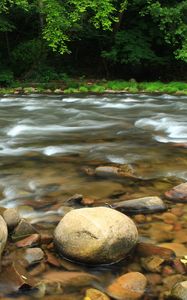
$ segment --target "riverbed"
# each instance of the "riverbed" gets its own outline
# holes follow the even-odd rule
[[[65,213],[80,205],[67,200],[75,194],[80,194],[94,206],[103,205],[112,205],[116,202],[148,196],[159,196],[164,199],[164,192],[176,185],[187,181],[187,96],[133,94],[89,95],[85,96],[39,95],[12,96],[8,95],[0,98],[0,191],[1,201],[0,206],[5,208],[18,207],[20,214],[40,230],[52,233],[54,228]],[[157,244],[167,241],[155,234],[156,223],[159,231],[172,231],[166,225],[159,214],[145,216],[143,221],[135,216],[133,217],[138,227],[141,241]],[[104,289],[106,283],[116,276],[122,274],[122,269],[126,270],[126,263],[122,266],[116,265],[109,267],[86,267],[87,272],[98,274],[102,279],[101,287]],[[110,176],[96,177],[93,171],[99,166],[126,166],[134,175],[120,178]],[[183,216],[176,221],[177,225],[187,219],[187,204],[166,202],[170,209],[177,207],[183,209]],[[149,289],[145,299],[161,299],[159,295],[161,288],[155,292]],[[180,230],[170,241],[176,240]],[[182,244],[187,245],[187,240]],[[127,271],[131,271],[130,265]],[[1,293],[4,293],[3,287]],[[25,295],[25,299],[29,296]]]

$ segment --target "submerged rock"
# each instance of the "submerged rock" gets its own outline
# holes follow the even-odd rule
[[[2,254],[2,253],[6,245],[8,234],[7,226],[2,216],[0,216],[0,259]]]
[[[37,233],[36,229],[29,223],[26,220],[22,219],[19,223],[15,229],[13,233],[12,238],[14,241],[18,241],[22,239],[27,237],[32,234]]]
[[[35,285],[35,297],[39,297],[37,298],[43,297],[46,295],[61,295],[66,291],[71,291],[80,290],[80,288],[85,287],[92,286],[94,283],[99,281],[99,279],[95,276],[91,274],[84,272],[67,272],[63,271],[61,272],[49,271],[43,275],[43,279]]]
[[[114,208],[122,212],[134,214],[141,213],[152,213],[164,211],[167,209],[165,204],[164,203],[160,198],[156,196],[151,196],[153,197],[147,197],[129,200],[124,201],[120,202],[114,204],[113,207]]]
[[[127,165],[123,165],[119,167],[115,166],[100,166],[95,169],[95,174],[96,176],[105,177],[134,177],[133,172],[133,170],[131,166]]]
[[[183,183],[179,185],[178,185],[170,190],[166,192],[165,193],[165,197],[170,200],[172,200],[178,202],[187,202],[187,182],[186,182],[184,183]]]
[[[35,264],[41,261],[44,257],[44,253],[41,248],[29,248],[25,250],[25,257],[24,257],[27,262],[29,266],[33,264]]]
[[[98,290],[93,288],[90,288],[86,290],[86,294],[84,300],[110,300],[110,299],[107,295],[102,292]]]
[[[175,252],[173,250],[166,248],[157,246],[153,244],[148,243],[144,243],[140,242],[142,243],[138,243],[136,249],[136,254],[141,257],[146,257],[157,256],[165,260],[171,260],[175,258],[176,256]]]
[[[187,249],[183,244],[177,243],[161,243],[163,244],[159,244],[163,247],[170,249],[174,251],[177,257],[182,257],[187,255]]]
[[[108,294],[113,298],[119,300],[136,300],[141,299],[145,291],[147,283],[147,281],[146,277],[142,274],[138,272],[130,272],[117,278],[107,289]]]
[[[18,210],[15,208],[8,208],[10,209],[6,209],[3,214],[3,217],[8,227],[11,229],[17,226],[20,221],[21,218],[20,217]]]
[[[172,288],[171,292],[171,296],[175,298],[175,299],[182,300],[186,300],[187,298],[187,281],[183,281],[178,283]]]
[[[70,212],[61,220],[56,229],[54,235],[54,241],[60,253],[70,259],[86,263],[99,264],[104,264],[113,263],[123,259],[126,255],[135,245],[138,239],[138,234],[136,226],[130,218],[121,213],[110,208],[102,207],[95,208],[87,208],[77,209]]]
[[[8,294],[8,293],[17,292],[21,290],[25,290],[24,291],[31,289],[35,284],[35,281],[33,277],[29,275],[20,263],[13,262],[12,264],[3,269],[3,273],[2,271],[0,275],[0,280],[1,286],[3,286],[5,292]]]

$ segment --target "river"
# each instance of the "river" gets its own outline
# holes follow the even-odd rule
[[[0,184],[1,208],[18,207],[21,215],[44,230],[52,231],[61,217],[71,208],[67,206],[66,200],[76,193],[94,199],[96,205],[115,202],[121,200],[155,195],[162,196],[167,189],[187,180],[187,96],[133,94],[112,94],[99,96],[92,95],[86,96],[39,95],[5,96],[0,98]],[[128,165],[134,172],[136,178],[105,178],[88,175],[88,171],[103,165],[110,165],[115,166]],[[143,238],[151,241],[152,237],[142,231]],[[98,272],[104,272],[99,267]]]

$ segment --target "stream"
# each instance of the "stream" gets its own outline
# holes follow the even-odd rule
[[[164,192],[176,185],[187,181],[187,96],[133,94],[87,95],[89,96],[38,95],[11,96],[0,97],[0,206],[6,208],[17,207],[22,217],[44,232],[52,232],[63,215],[77,205],[68,205],[67,200],[75,194],[80,194],[87,198],[93,199],[95,206],[104,205],[126,200],[149,196],[159,196],[163,198]],[[165,242],[156,232],[155,223],[159,225],[160,234],[167,227],[158,214],[146,216],[144,222],[133,216],[139,231],[140,239],[151,243],[160,243]],[[90,170],[94,170],[97,166],[124,166],[126,164],[134,173],[135,177],[119,178],[94,176]],[[107,267],[86,267],[87,272],[98,274],[102,279],[102,288],[114,277],[123,273],[122,269],[126,270],[126,262],[123,266],[118,264]],[[153,291],[149,289],[144,299],[162,299],[160,295],[161,287]],[[184,214],[181,220],[187,220],[187,204],[168,203],[169,207],[182,207]],[[19,299],[26,299],[30,296],[26,295]],[[1,294],[5,292],[2,287]],[[175,235],[172,240],[177,240]],[[75,297],[71,299],[79,299]]]

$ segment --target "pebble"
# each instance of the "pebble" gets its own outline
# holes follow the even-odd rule
[[[144,269],[150,272],[156,273],[154,272],[156,272],[160,273],[162,268],[162,264],[166,261],[164,259],[159,257],[160,256],[149,256],[151,257],[141,258],[141,264]]]
[[[176,202],[181,202],[183,203],[187,202],[187,182],[181,184],[176,186],[170,190],[166,192],[165,191],[165,196],[167,199],[172,200]]]
[[[17,242],[16,241],[16,246],[19,248],[26,247],[30,247],[38,245],[40,241],[40,235],[36,233],[37,234],[33,234]]]
[[[187,281],[183,281],[178,283],[172,288],[171,292],[171,296],[174,297],[179,300],[186,300],[187,298]]]
[[[164,247],[170,249],[174,251],[177,257],[182,257],[187,255],[187,249],[183,244],[175,243],[163,243],[159,245],[162,247]]]
[[[112,284],[108,286],[107,291],[107,292],[112,298],[120,300],[136,300],[141,299],[145,291],[147,283],[147,279],[146,278],[142,273],[136,272],[131,272],[126,274],[125,274],[116,279]]]
[[[44,251],[43,253],[42,249],[38,248],[29,248],[25,250],[25,255],[24,257],[28,264],[29,265],[31,265],[37,263],[43,259],[44,257]]]
[[[13,240],[16,241],[20,240],[26,237],[27,237],[32,234],[37,233],[36,229],[28,222],[26,220],[22,219],[21,220],[15,229],[11,237],[12,237]]]
[[[155,244],[146,243],[140,242],[142,243],[138,243],[136,247],[136,252],[138,256],[143,257],[148,257],[148,258],[152,256],[158,256],[163,259],[166,260],[170,260],[175,258],[176,256],[175,252],[171,249],[166,248],[168,247],[153,245]]]
[[[98,290],[93,288],[90,288],[86,290],[86,294],[84,300],[110,300],[110,299],[107,295],[102,292]]]

